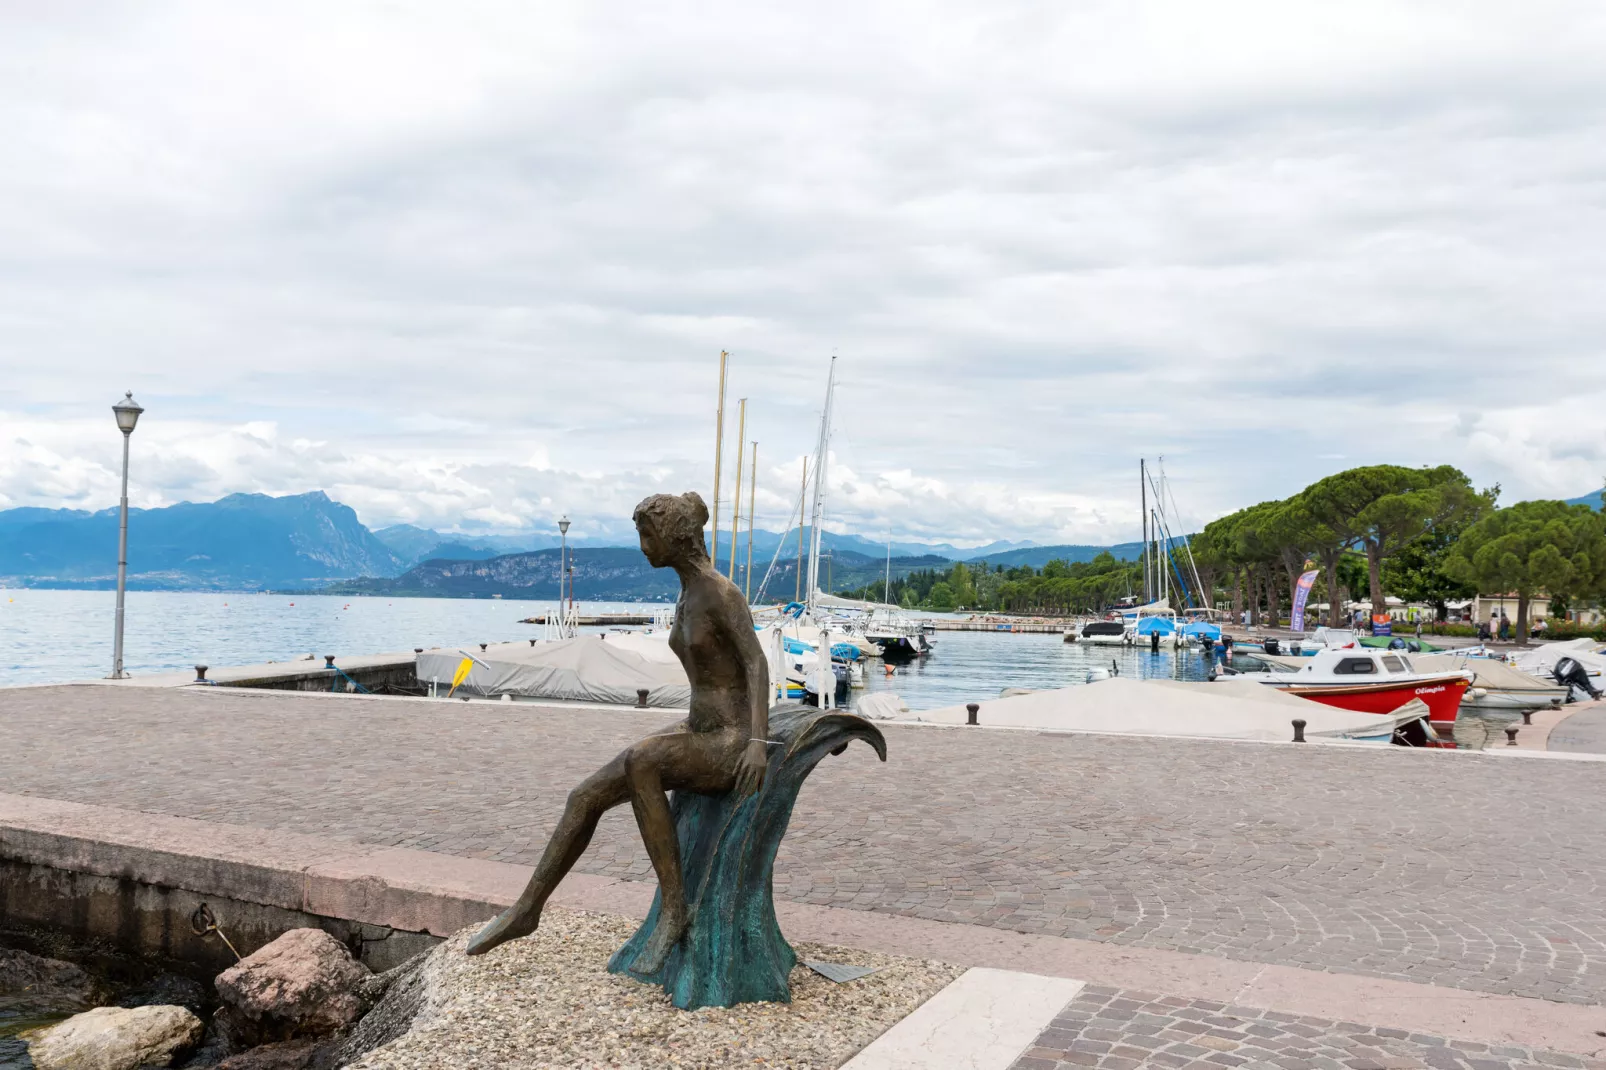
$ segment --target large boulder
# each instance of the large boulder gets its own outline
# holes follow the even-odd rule
[[[198,1043],[206,1029],[201,1020],[185,1008],[174,1006],[150,1006],[134,1008],[99,1007],[75,1016],[49,1028],[28,1035],[29,1053],[37,1070],[132,1070],[148,1066],[169,1067],[176,1057]]]
[[[236,1049],[295,1039],[324,1037],[344,1029],[356,1022],[371,1003],[365,985],[372,974],[353,958],[342,943],[320,929],[304,928],[289,931],[216,977],[215,986],[223,1005],[216,1018]]]
[[[69,1014],[85,1010],[101,1002],[101,986],[84,970],[71,963],[39,956],[18,950],[0,948],[0,1010],[19,1012],[25,1016],[37,1014]]]

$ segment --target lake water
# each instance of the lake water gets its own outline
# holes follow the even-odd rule
[[[542,635],[542,627],[518,622],[555,607],[551,602],[420,598],[365,598],[135,591],[127,594],[124,667],[133,675],[190,669],[199,663],[217,667],[304,658],[307,654],[349,656],[524,639]],[[1147,649],[1091,647],[1063,643],[1059,636],[984,632],[939,632],[931,657],[884,675],[879,661],[867,662],[867,693],[894,690],[914,711],[995,698],[1003,687],[1045,689],[1083,683],[1088,668],[1118,662],[1122,676],[1202,679],[1207,665],[1197,652],[1150,654]],[[105,677],[110,671],[115,598],[110,592],[0,589],[0,685],[38,684]],[[652,611],[653,606],[585,603],[582,612]]]

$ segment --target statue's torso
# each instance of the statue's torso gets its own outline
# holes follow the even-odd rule
[[[745,725],[750,714],[749,681],[735,639],[743,628],[750,632],[753,624],[744,604],[737,613],[733,601],[722,597],[721,587],[730,581],[709,569],[682,589],[669,639],[670,647],[682,664],[692,688],[688,726],[698,732]]]

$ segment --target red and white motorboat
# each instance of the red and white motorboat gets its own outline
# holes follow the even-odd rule
[[[1474,676],[1469,672],[1418,673],[1405,651],[1354,647],[1322,650],[1309,658],[1308,663],[1292,673],[1272,672],[1259,682],[1324,704],[1350,710],[1378,714],[1392,713],[1414,699],[1420,699],[1429,709],[1431,722],[1442,726],[1454,723],[1462,698]]]

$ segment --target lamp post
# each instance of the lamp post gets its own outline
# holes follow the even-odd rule
[[[123,650],[127,552],[128,497],[128,475],[131,435],[143,410],[134,400],[130,391],[125,393],[125,398],[112,407],[117,424],[124,437],[119,533],[118,569],[116,599],[113,669],[110,679],[125,679],[127,675],[123,668]]]
[[[559,592],[560,614],[565,621],[567,620],[567,611],[565,599],[565,582],[569,572],[566,553],[566,533],[570,526],[570,522],[565,513],[558,521],[558,525],[562,539],[562,549],[560,557],[560,588]]]

